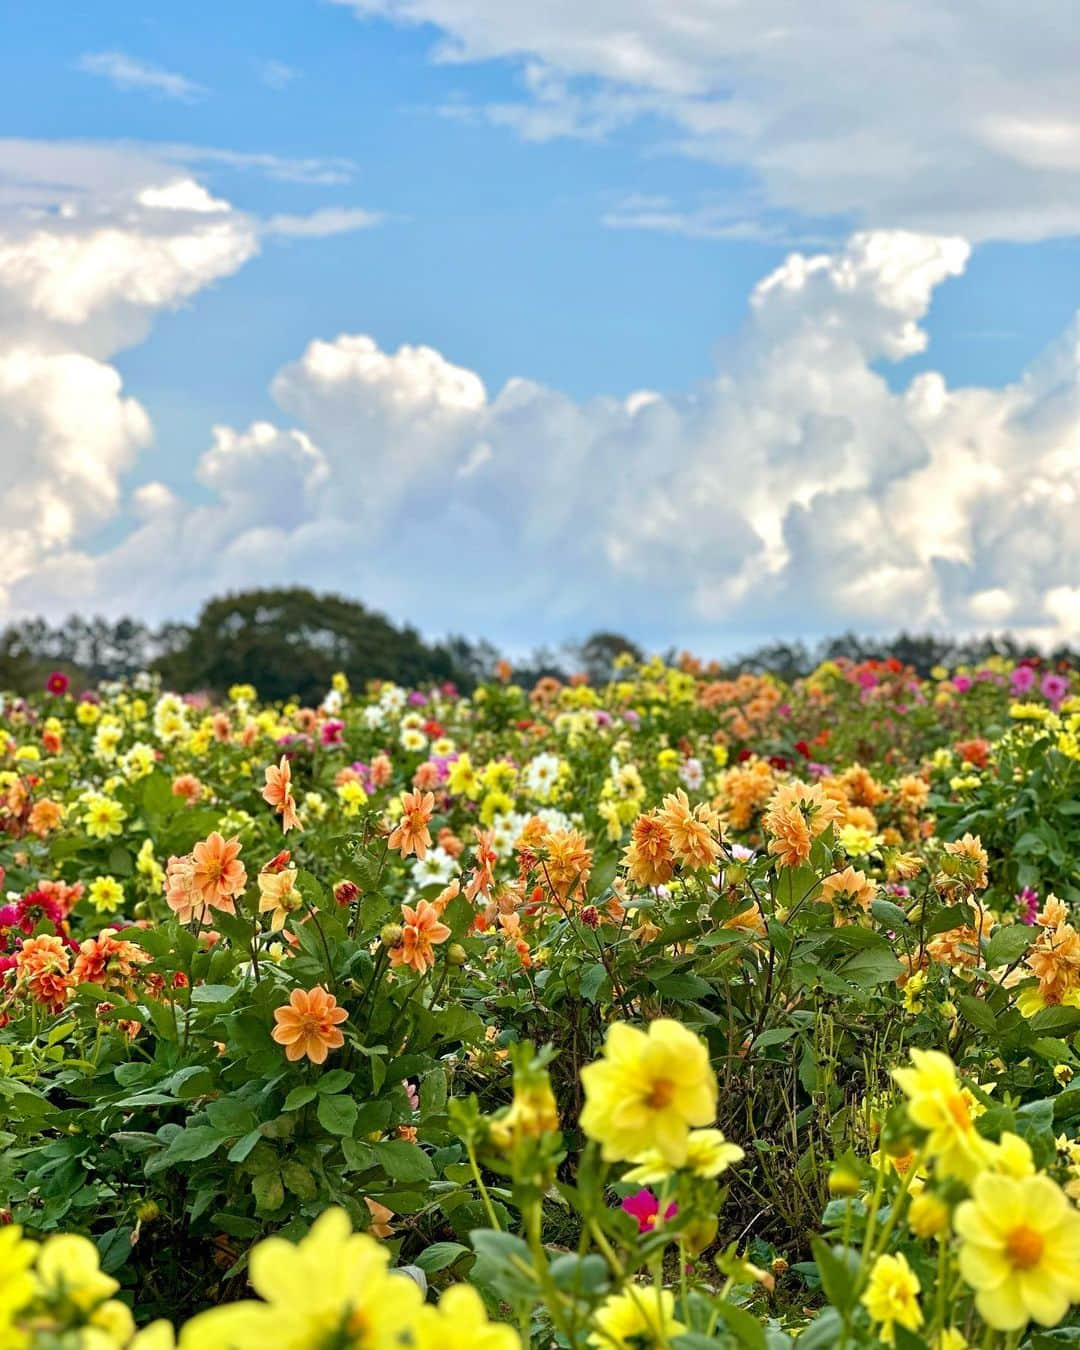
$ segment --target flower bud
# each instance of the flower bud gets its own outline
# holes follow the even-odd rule
[[[446,958],[449,965],[460,967],[464,965],[467,959],[467,954],[464,948],[458,943],[451,943],[447,949]]]
[[[344,906],[351,904],[357,899],[360,893],[359,887],[353,882],[348,880],[341,880],[336,883],[333,888],[334,897],[338,904]]]
[[[834,1166],[830,1171],[828,1178],[828,1188],[830,1195],[836,1198],[847,1198],[858,1194],[861,1187],[861,1179],[855,1171],[841,1162]]]
[[[380,934],[380,939],[383,945],[388,948],[397,946],[402,940],[404,931],[402,925],[398,923],[388,923],[382,927]]]
[[[927,1238],[942,1233],[947,1229],[949,1221],[949,1208],[935,1192],[923,1190],[912,1199],[908,1213],[908,1223],[913,1233],[920,1238]]]
[[[691,1256],[696,1258],[714,1243],[718,1229],[718,1219],[714,1216],[695,1217],[682,1231],[680,1235],[682,1242]]]

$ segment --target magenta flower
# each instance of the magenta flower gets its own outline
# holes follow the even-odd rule
[[[61,696],[67,692],[70,684],[69,678],[65,673],[58,671],[54,671],[48,677],[46,683],[46,688],[48,692],[54,695]]]
[[[962,675],[953,676],[952,683],[957,692],[962,694],[967,692],[971,688],[972,684],[970,677]]]
[[[1068,692],[1069,682],[1065,676],[1053,673],[1047,673],[1044,677],[1041,684],[1041,691],[1043,695],[1055,708],[1065,697]]]
[[[1038,893],[1030,887],[1024,887],[1022,891],[1014,896],[1019,906],[1019,915],[1022,922],[1027,925],[1034,925],[1039,908],[1039,900]]]
[[[1012,671],[1010,679],[1013,692],[1019,694],[1029,691],[1035,683],[1036,674],[1034,669],[1028,665],[1020,665]]]
[[[659,1201],[650,1189],[644,1188],[634,1194],[623,1199],[620,1207],[637,1221],[639,1234],[649,1232],[655,1227],[659,1212]],[[671,1202],[664,1213],[664,1221],[673,1218],[678,1212],[678,1204]]]
[[[334,746],[342,744],[345,723],[338,719],[329,719],[322,724],[320,732],[321,741],[324,746]]]

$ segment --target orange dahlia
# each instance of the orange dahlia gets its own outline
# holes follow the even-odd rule
[[[276,1024],[272,1032],[273,1039],[284,1048],[288,1060],[297,1061],[306,1057],[316,1064],[321,1064],[326,1060],[329,1050],[340,1048],[344,1043],[344,1037],[338,1026],[347,1020],[347,1010],[338,1006],[336,998],[318,984],[309,991],[293,989],[288,1003],[274,1010]]]
[[[432,843],[428,825],[433,813],[435,801],[433,793],[416,790],[402,795],[402,818],[388,838],[388,848],[400,851],[403,858],[412,853],[421,861]]]

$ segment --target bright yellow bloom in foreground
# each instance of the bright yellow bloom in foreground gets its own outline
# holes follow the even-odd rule
[[[657,1019],[644,1031],[621,1022],[609,1027],[602,1058],[580,1071],[586,1100],[579,1122],[585,1134],[601,1143],[603,1156],[608,1161],[636,1160],[653,1149],[672,1168],[684,1167],[688,1157],[690,1127],[709,1125],[715,1118],[718,1089],[705,1042],[672,1019]]]
[[[913,1067],[893,1069],[893,1077],[908,1099],[908,1112],[913,1122],[929,1132],[927,1149],[936,1162],[941,1173],[968,1180],[990,1163],[995,1151],[993,1145],[976,1132],[969,1095],[962,1088],[952,1061],[943,1052],[913,1048],[911,1052]]]
[[[1071,1304],[1080,1301],[1080,1216],[1054,1181],[1043,1175],[1012,1177],[985,1173],[974,1180],[971,1199],[959,1205],[953,1223],[962,1242],[958,1261],[963,1278],[975,1291],[976,1308],[986,1323],[999,1330],[1017,1330],[1033,1319],[1044,1326],[1054,1326],[1064,1318]]]
[[[118,1281],[100,1271],[99,1251],[89,1239],[75,1234],[59,1234],[51,1237],[44,1243],[39,1252],[36,1268],[40,1293],[48,1299],[67,1299],[85,1314],[119,1289]]]
[[[897,1323],[912,1332],[922,1325],[923,1315],[918,1302],[920,1283],[903,1254],[878,1256],[870,1275],[868,1285],[860,1299],[873,1321],[880,1324],[880,1339],[887,1344],[893,1344],[894,1328]]]
[[[674,1318],[674,1296],[671,1291],[654,1286],[646,1287],[636,1286],[607,1298],[594,1315],[595,1330],[588,1336],[588,1344],[599,1350],[645,1350],[649,1347],[666,1346],[670,1340],[686,1331],[687,1327]]]
[[[313,1347],[334,1345],[335,1350],[397,1350],[414,1324],[423,1302],[419,1287],[407,1276],[388,1271],[389,1251],[367,1233],[353,1233],[349,1218],[342,1209],[328,1209],[317,1219],[308,1234],[296,1246],[281,1237],[269,1237],[250,1252],[249,1283],[266,1302],[247,1300],[214,1308],[195,1317],[185,1326],[181,1340],[182,1350],[208,1350],[212,1347],[226,1347],[230,1350],[309,1350]]]
[[[1036,1170],[1031,1149],[1025,1140],[1013,1133],[1007,1131],[1002,1133],[989,1169],[1016,1178],[1032,1175]]]
[[[33,1262],[36,1251],[34,1244],[22,1238],[22,1228],[16,1225],[0,1226],[0,1330],[6,1330],[4,1323],[6,1318],[26,1305],[34,1293],[34,1282],[29,1270]]]
[[[745,1157],[743,1148],[726,1140],[723,1132],[717,1129],[699,1129],[691,1131],[688,1137],[685,1168],[697,1176],[704,1178],[714,1178]],[[635,1160],[637,1165],[621,1179],[646,1186],[661,1183],[672,1170],[657,1149],[651,1149]]]
[[[453,1285],[442,1294],[437,1308],[425,1304],[414,1331],[416,1350],[520,1350],[521,1340],[516,1330],[508,1325],[489,1321],[482,1299],[475,1289],[468,1285]]]
[[[72,1234],[58,1234],[49,1238],[39,1249],[36,1266],[38,1300],[59,1314],[61,1324],[70,1316],[69,1309],[74,1309],[80,1321],[86,1320],[79,1343],[87,1346],[126,1345],[135,1332],[134,1320],[127,1305],[110,1297],[119,1287],[119,1282],[101,1271],[98,1249],[88,1238]],[[50,1314],[42,1314],[42,1325],[46,1325]]]

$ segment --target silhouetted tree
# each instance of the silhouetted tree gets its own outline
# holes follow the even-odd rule
[[[298,588],[246,591],[210,601],[204,606],[186,641],[160,657],[156,665],[169,685],[186,690],[201,688],[220,694],[234,683],[251,682],[264,698],[277,700],[295,696],[309,703],[319,700],[328,689],[333,672],[344,671],[357,687],[372,678],[391,679],[406,684],[453,680],[457,672],[447,649],[425,644],[413,628],[397,628],[384,617],[351,600]]]
[[[613,632],[599,631],[587,638],[574,652],[577,666],[586,673],[593,684],[605,684],[613,678],[615,673],[615,659],[621,655],[628,654],[640,662],[643,654],[640,648],[627,637]]]

